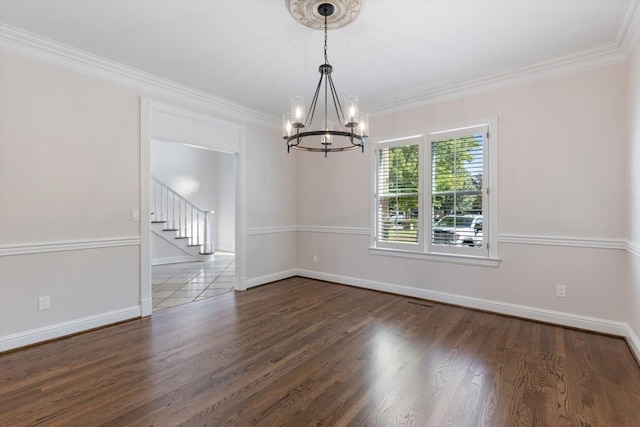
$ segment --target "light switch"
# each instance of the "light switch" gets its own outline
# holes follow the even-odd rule
[[[134,221],[139,221],[140,217],[140,213],[139,210],[132,210],[131,215],[131,220]]]

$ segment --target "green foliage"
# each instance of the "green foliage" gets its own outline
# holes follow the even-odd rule
[[[414,195],[392,198],[389,201],[389,212],[400,212],[408,214],[413,211],[416,215],[418,211],[419,171],[419,145],[409,145],[407,146],[388,148],[389,164],[389,193],[414,193]]]
[[[478,135],[437,141],[432,144],[432,174],[434,179],[431,184],[433,212],[435,218],[451,213],[482,212],[482,171],[474,162],[474,157],[482,151],[482,137]],[[419,144],[394,147],[381,150],[379,161],[382,167],[388,167],[388,174],[380,178],[382,192],[392,196],[381,198],[380,212],[389,212],[389,216],[398,213],[405,214],[408,218],[417,217],[419,210],[419,197],[420,163]]]
[[[461,138],[457,139],[451,139],[434,142],[432,146],[433,170],[435,171],[434,192],[444,192],[467,188],[473,188],[473,184],[470,173],[464,168],[465,163],[469,163],[473,161],[473,155],[471,151],[480,145],[475,138]]]
[[[434,217],[452,213],[463,213],[473,211],[480,211],[482,206],[482,171],[478,171],[473,175],[466,166],[470,165],[474,160],[474,153],[478,152],[482,144],[482,137],[471,136],[437,141],[432,144],[432,169],[434,178],[432,184],[433,199],[432,200]]]
[[[412,192],[418,192],[419,184],[419,152],[418,145],[411,145],[407,146],[395,147],[389,149],[389,162],[390,166],[389,175],[389,182],[394,184],[397,188],[390,188],[390,192],[401,192],[405,193]]]

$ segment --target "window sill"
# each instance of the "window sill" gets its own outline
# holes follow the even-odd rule
[[[454,254],[428,253],[386,248],[369,247],[369,252],[374,255],[387,256],[410,259],[418,259],[422,260],[452,263],[476,266],[489,267],[498,267],[500,259],[496,258],[491,258]]]

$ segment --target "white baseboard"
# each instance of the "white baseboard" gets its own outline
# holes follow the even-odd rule
[[[234,279],[234,289],[237,291],[246,291],[247,289],[247,277],[245,276],[240,276],[239,278],[237,275]]]
[[[155,258],[151,260],[151,266],[177,263],[196,262],[201,260],[197,257],[191,256],[177,256],[179,257],[175,257]]]
[[[149,316],[152,314],[153,308],[153,302],[152,298],[148,298],[146,299],[142,299],[141,301],[140,312],[140,316],[145,317]]]
[[[0,351],[5,351],[65,336],[130,319],[140,317],[141,309],[139,305],[127,308],[121,309],[70,321],[18,333],[0,337]]]
[[[178,257],[171,257],[159,258],[155,258],[151,260],[151,266],[160,265],[178,263],[191,262],[195,261],[194,257],[188,256],[180,256]]]
[[[451,304],[491,312],[581,329],[625,337],[636,357],[640,360],[640,341],[631,328],[627,323],[527,306],[453,294],[416,288],[412,287],[368,280],[301,269],[296,269],[296,275],[369,289]]]
[[[629,325],[627,325],[627,332],[625,336],[628,344],[635,356],[640,365],[640,339]]]
[[[259,286],[268,283],[292,277],[298,275],[298,269],[293,269],[271,274],[262,276],[246,280],[246,287],[249,288]]]

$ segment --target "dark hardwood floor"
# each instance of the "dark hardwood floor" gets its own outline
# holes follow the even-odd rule
[[[299,426],[315,425],[368,426],[640,426],[640,369],[622,339],[303,278],[293,278],[240,293],[232,293],[159,312],[151,318],[140,319],[64,339],[0,355],[0,426],[128,426],[226,425]]]

